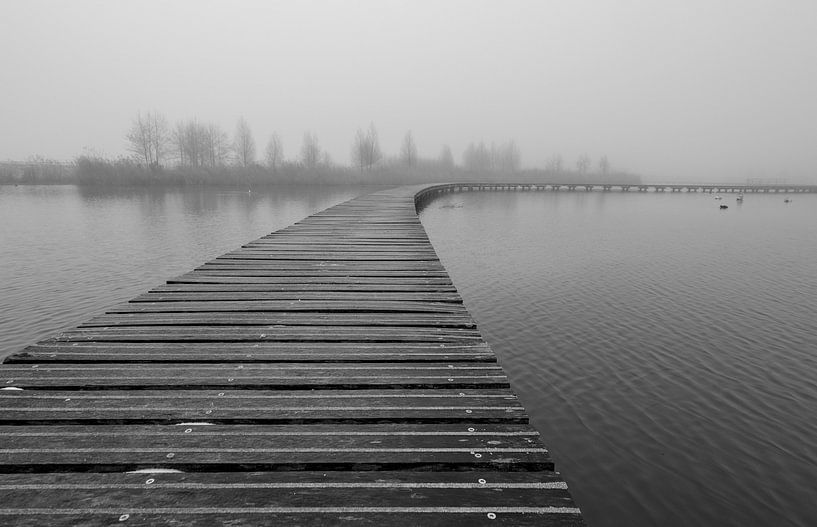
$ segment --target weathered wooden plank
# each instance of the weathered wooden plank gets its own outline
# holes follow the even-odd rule
[[[351,224],[338,223],[325,225],[309,224],[297,224],[286,228],[283,232],[288,233],[294,233],[302,235],[306,234],[314,236],[340,235],[356,237],[376,237],[389,238],[403,236],[413,237],[419,239],[424,239],[428,238],[421,225],[382,225],[361,223],[357,224]]]
[[[427,242],[403,243],[350,243],[338,243],[333,240],[326,240],[322,243],[318,243],[318,240],[313,240],[309,243],[298,243],[267,240],[258,240],[242,245],[242,248],[260,250],[275,250],[309,252],[342,251],[363,252],[372,251],[382,253],[396,252],[401,253],[418,251],[423,252],[434,252]]]
[[[552,470],[553,462],[537,434],[528,426],[509,419],[501,423],[413,424],[408,423],[277,425],[183,423],[179,424],[71,425],[67,424],[0,426],[6,442],[0,446],[0,473],[39,472],[53,464],[55,471],[122,471],[140,468],[174,468],[187,471],[214,470],[258,470],[252,462],[291,467],[307,464],[316,470],[334,470],[366,467],[370,470],[443,468],[447,466],[469,471],[480,467],[517,470]],[[106,409],[96,409],[96,415],[101,415]],[[219,413],[217,408],[207,418]],[[271,408],[270,412],[284,413]]]
[[[213,284],[273,284],[287,286],[293,289],[302,288],[307,291],[319,287],[333,287],[356,291],[372,290],[377,291],[414,291],[418,292],[439,291],[451,292],[456,290],[451,283],[446,283],[446,279],[432,278],[391,277],[362,279],[358,277],[347,276],[283,277],[277,272],[237,270],[216,270],[196,271],[168,280],[168,285],[209,283]]]
[[[420,285],[411,286],[407,285],[351,284],[339,284],[335,285],[323,283],[307,284],[294,284],[270,282],[270,278],[256,277],[226,277],[226,279],[215,277],[211,279],[205,277],[200,280],[194,279],[187,281],[175,281],[171,284],[158,286],[148,291],[152,293],[185,292],[228,292],[233,291],[242,292],[292,292],[296,291],[319,292],[333,291],[348,292],[360,291],[365,292],[432,292],[455,293],[456,289],[448,286]]]
[[[0,404],[7,408],[33,408],[57,406],[68,409],[89,406],[95,408],[118,408],[154,406],[164,408],[188,407],[195,408],[219,406],[235,408],[263,408],[271,410],[296,406],[310,408],[331,406],[346,409],[401,407],[449,407],[457,409],[487,407],[522,409],[515,394],[507,389],[464,389],[456,390],[444,388],[440,389],[408,389],[382,390],[376,389],[307,391],[299,390],[281,390],[272,392],[255,390],[143,390],[137,393],[129,391],[92,391],[88,392],[52,391],[0,390]],[[59,368],[61,373],[80,371],[105,375],[120,374],[120,370],[107,366],[84,368],[76,366]],[[128,368],[135,371],[141,368]]]
[[[284,275],[279,271],[259,269],[255,270],[234,269],[235,268],[207,268],[194,271],[168,280],[167,284],[194,283],[202,283],[206,281],[213,283],[248,283],[241,279],[248,278],[257,279],[257,283],[267,283],[284,284],[300,287],[307,287],[319,285],[342,286],[342,285],[361,286],[403,287],[408,288],[437,287],[453,288],[452,282],[447,278],[421,276],[417,277],[410,276],[404,277],[384,276],[386,277],[356,276],[343,275],[339,276],[320,275],[300,276],[290,276]]]
[[[360,218],[356,221],[343,218],[339,218],[331,220],[322,220],[314,216],[310,216],[283,229],[289,231],[307,227],[326,229],[346,229],[350,230],[363,229],[374,229],[379,231],[400,230],[410,230],[425,233],[418,216],[408,221],[400,221],[394,222],[390,220],[379,221]]]
[[[341,257],[335,259],[370,259],[374,256],[384,259],[400,260],[405,259],[436,259],[436,252],[428,246],[424,248],[417,247],[405,248],[407,247],[389,249],[378,247],[361,248],[355,249],[350,247],[342,248],[336,245],[331,248],[313,246],[299,247],[268,244],[249,244],[226,254],[260,254],[267,255],[271,254],[291,256],[316,254],[323,255],[330,253],[334,256]]]
[[[276,270],[284,270],[291,271],[290,276],[297,276],[303,272],[345,272],[344,276],[383,276],[448,277],[440,262],[432,260],[422,261],[395,261],[383,260],[379,261],[309,260],[285,260],[267,259],[217,258],[203,264],[203,267],[221,266],[248,267],[258,269],[266,268]]]
[[[118,521],[125,521],[132,526],[188,525],[195,526],[232,525],[264,525],[272,519],[279,525],[333,525],[414,526],[418,525],[439,526],[492,526],[503,525],[526,526],[541,525],[570,527],[584,525],[578,509],[523,507],[376,507],[211,507],[196,508],[164,507],[75,508],[59,509],[12,509],[0,510],[0,514],[15,526],[75,526],[111,525]]]
[[[91,378],[83,377],[75,378],[51,376],[9,378],[6,382],[11,381],[7,386],[19,387],[28,390],[79,390],[146,389],[265,389],[269,390],[294,389],[323,390],[328,389],[344,389],[353,390],[379,388],[388,389],[425,389],[450,388],[455,389],[504,388],[510,386],[506,376],[472,375],[457,375],[450,377],[430,375],[391,375],[375,377],[367,375],[338,377],[334,376],[320,376],[298,375],[290,374],[263,378],[244,376],[231,377],[190,375],[182,379],[159,375],[130,377],[114,376],[102,378]]]
[[[302,254],[310,256],[316,253],[351,257],[348,259],[366,259],[371,256],[392,256],[396,259],[403,259],[407,257],[436,255],[434,249],[428,244],[418,244],[412,247],[400,246],[370,246],[357,249],[339,244],[329,246],[332,248],[318,247],[310,244],[301,247],[290,245],[280,245],[267,242],[258,242],[242,246],[226,254],[253,253],[259,253],[263,254],[278,253],[290,255]]]
[[[272,235],[258,239],[261,240],[296,240],[308,243],[312,240],[321,240],[325,241],[334,240],[336,244],[337,242],[349,243],[371,242],[394,243],[401,240],[407,243],[429,242],[428,236],[423,233],[388,233],[376,231],[370,231],[363,233],[347,233],[341,232],[325,233],[311,232],[304,230],[299,231],[280,231]]]
[[[292,260],[302,261],[306,260],[368,262],[377,261],[409,261],[422,262],[426,261],[435,262],[440,260],[435,253],[419,254],[396,254],[320,252],[311,253],[307,252],[295,253],[289,253],[281,251],[271,251],[267,252],[257,251],[235,251],[219,256],[217,260],[232,259],[250,260],[254,259],[287,261]]]
[[[387,228],[391,226],[404,227],[413,227],[422,226],[415,211],[403,205],[393,206],[378,204],[373,204],[373,208],[357,207],[342,207],[327,209],[323,214],[319,213],[311,215],[295,223],[291,227],[295,227],[307,225],[331,226],[382,225]]]
[[[369,235],[357,237],[350,236],[336,237],[329,237],[305,234],[301,234],[283,231],[278,231],[257,239],[255,242],[307,244],[337,244],[384,245],[406,245],[413,246],[419,244],[426,244],[430,242],[427,236],[396,236],[390,237],[373,235]]]
[[[336,264],[323,264],[288,266],[283,262],[279,262],[260,260],[222,260],[204,264],[194,271],[265,271],[264,276],[272,276],[289,277],[294,279],[304,277],[326,278],[331,277],[345,277],[354,278],[369,277],[374,279],[405,278],[413,279],[432,278],[447,279],[448,275],[435,263],[427,262],[427,266],[420,267],[414,266],[394,266],[390,264],[377,264],[373,265],[365,264],[356,265]]]
[[[198,364],[164,364],[84,364],[75,366],[58,364],[34,365],[4,364],[0,369],[0,384],[10,388],[59,390],[138,388],[142,389],[174,387],[178,389],[325,389],[416,388],[441,389],[484,388],[507,388],[509,383],[502,369],[496,365],[483,363],[419,364],[410,363],[324,364],[301,363]],[[17,391],[10,391],[0,394],[5,397],[13,397]]]
[[[311,259],[278,261],[274,259],[258,259],[222,258],[218,257],[202,265],[242,265],[265,266],[275,268],[290,269],[294,271],[303,270],[324,270],[354,268],[370,271],[407,271],[411,270],[424,271],[438,271],[443,272],[442,276],[448,277],[447,273],[439,260],[416,261],[406,260],[352,261]],[[378,276],[365,274],[361,276]]]
[[[362,236],[356,240],[353,238],[333,239],[329,239],[319,236],[314,236],[307,234],[297,234],[284,230],[280,230],[250,241],[249,243],[292,243],[301,245],[314,243],[327,244],[361,244],[366,245],[370,244],[387,245],[424,245],[428,243],[428,235],[412,236],[408,237],[396,236],[390,238],[381,236]]]
[[[291,235],[301,237],[305,236],[341,239],[352,239],[356,240],[365,239],[379,239],[383,240],[399,238],[414,241],[427,241],[428,237],[425,233],[413,230],[398,230],[394,229],[386,231],[374,228],[370,229],[331,229],[312,227],[304,227],[294,228],[278,233],[278,236],[284,236]]]
[[[141,391],[136,394],[119,390],[87,392],[65,391],[28,391],[0,395],[0,423],[19,425],[11,428],[20,432],[3,434],[7,439],[0,448],[0,465],[9,463],[12,458],[20,464],[36,450],[67,438],[54,429],[50,440],[45,433],[33,444],[21,424],[49,424],[37,429],[41,432],[59,424],[97,425],[91,428],[75,426],[69,448],[78,448],[85,443],[102,441],[96,447],[125,448],[118,443],[135,441],[144,448],[152,443],[149,439],[121,432],[140,423],[175,423],[186,422],[227,423],[381,423],[378,428],[370,426],[367,433],[350,426],[343,435],[316,432],[316,425],[284,427],[285,433],[278,429],[251,429],[241,437],[234,437],[230,427],[209,430],[203,440],[219,443],[228,442],[231,448],[247,448],[266,444],[289,449],[307,446],[331,451],[332,443],[338,448],[355,446],[359,451],[363,435],[370,444],[366,450],[374,451],[384,448],[431,448],[435,445],[454,451],[471,451],[478,441],[486,441],[485,449],[499,452],[503,441],[483,433],[476,439],[463,438],[474,423],[527,423],[527,416],[514,395],[497,390],[486,390],[484,394],[450,390],[324,391],[320,392],[282,391],[271,394],[257,391]],[[459,433],[440,436],[427,433],[396,433],[392,423],[459,423]],[[183,430],[165,426],[152,432],[159,442],[167,442],[175,434],[181,434]],[[97,427],[106,423],[130,423],[131,426],[118,427],[119,440]],[[172,440],[176,448],[203,446],[189,438]],[[533,440],[529,437],[510,445],[517,449],[532,446]],[[202,427],[185,428],[185,434],[196,433]]]
[[[394,314],[372,313],[358,314],[336,313],[291,313],[285,312],[275,313],[211,312],[209,313],[180,313],[170,314],[156,313],[114,314],[99,316],[81,324],[79,328],[119,326],[166,326],[177,325],[220,326],[267,325],[332,326],[350,325],[377,326],[413,326],[473,328],[477,324],[467,315],[431,314]]]
[[[420,221],[414,210],[405,204],[391,207],[385,206],[381,203],[373,203],[371,207],[344,206],[340,205],[311,215],[295,223],[295,225],[312,224],[323,224],[327,223],[344,225],[360,223],[370,224],[374,223],[383,224],[402,224],[421,225]]]
[[[353,225],[357,223],[374,224],[392,224],[421,225],[418,216],[405,203],[394,206],[384,206],[374,202],[370,208],[340,205],[309,216],[295,223],[294,225],[315,224],[324,224]]]
[[[373,215],[367,215],[351,211],[342,215],[336,215],[331,217],[318,215],[313,215],[302,221],[295,223],[292,227],[311,226],[335,228],[349,228],[378,226],[385,229],[402,228],[414,228],[421,227],[422,224],[416,216],[412,218],[407,214],[403,217],[399,217],[399,212],[389,212],[389,214],[395,214],[395,218],[383,214]]]
[[[330,254],[341,256],[349,256],[353,259],[371,256],[394,256],[395,261],[406,257],[436,255],[436,253],[430,244],[417,244],[411,247],[386,245],[382,246],[366,246],[356,249],[350,245],[336,244],[328,247],[324,246],[306,245],[300,246],[275,244],[268,242],[257,242],[243,245],[227,254],[246,253],[260,253],[264,254],[277,253],[292,255],[302,254],[309,255],[313,253]]]
[[[52,341],[46,341],[29,347],[8,357],[4,362],[9,363],[71,362],[79,363],[93,362],[155,362],[159,363],[176,362],[363,362],[470,362],[496,362],[496,358],[492,351],[483,343],[461,346],[414,343],[219,343],[212,344],[198,343],[63,343]]]
[[[347,472],[285,471],[270,473],[252,472],[178,473],[157,471],[87,474],[47,474],[15,473],[5,474],[0,485],[0,492],[20,490],[50,490],[137,489],[154,488],[201,490],[230,489],[265,489],[270,492],[280,489],[296,490],[305,488],[330,490],[334,488],[357,489],[361,491],[368,488],[439,489],[490,489],[495,497],[513,498],[500,490],[525,489],[543,492],[549,490],[565,490],[566,486],[559,474],[551,471],[468,471],[446,472],[420,471],[387,471],[354,470]],[[0,500],[0,507],[9,507],[8,501]]]
[[[373,471],[327,472],[304,471],[300,472],[250,473],[231,472],[175,474],[171,473],[96,474],[8,474],[0,488],[0,516],[17,525],[105,525],[124,523],[131,525],[255,525],[272,522],[282,525],[537,525],[583,526],[580,514],[559,476],[551,471],[535,472],[509,472],[479,471],[451,473],[404,471]]]
[[[497,364],[465,363],[450,365],[444,363],[432,364],[397,363],[393,364],[332,364],[320,365],[284,364],[196,365],[184,364],[177,367],[182,371],[187,371],[191,373],[218,372],[231,377],[230,372],[237,372],[246,375],[269,375],[274,372],[294,371],[301,372],[322,372],[340,376],[353,374],[357,376],[362,372],[403,372],[407,371],[440,372],[466,372],[470,373],[487,372],[491,374],[503,374],[503,368]],[[125,376],[142,372],[155,372],[171,374],[173,366],[168,364],[154,365],[76,365],[52,365],[30,366],[4,364],[0,366],[0,379],[6,380],[11,377],[37,377],[60,372],[72,375],[86,374],[90,376],[98,375],[102,372],[118,371]]]
[[[181,387],[191,384],[190,379],[178,376],[185,374],[202,379],[208,378],[223,383],[229,378],[238,383],[242,381],[251,382],[255,380],[261,382],[302,378],[333,378],[340,382],[343,377],[372,380],[410,377],[445,380],[453,378],[442,386],[447,387],[459,378],[506,379],[502,368],[495,364],[474,363],[436,364],[401,362],[403,363],[351,364],[252,363],[244,364],[179,364],[124,364],[118,365],[98,364],[69,365],[49,364],[31,366],[10,364],[0,365],[0,380],[7,386],[21,386],[25,383],[60,379],[69,383],[71,378],[79,382],[94,382],[94,376],[101,382],[105,378],[111,380],[132,378],[165,379],[172,385],[174,376],[178,377],[176,381]]]
[[[434,292],[355,292],[333,291],[322,292],[312,291],[285,291],[281,292],[231,292],[221,293],[217,292],[195,293],[154,293],[150,292],[136,297],[130,303],[147,302],[214,301],[242,301],[311,300],[320,301],[345,300],[354,302],[383,301],[462,303],[462,299],[458,293]]]
[[[420,226],[421,224],[416,214],[412,216],[410,208],[402,204],[395,206],[385,206],[378,204],[373,204],[369,211],[361,210],[361,207],[341,207],[328,209],[322,214],[313,214],[293,224],[293,226],[306,225],[353,225],[360,223],[369,225],[376,224],[381,224],[385,225],[394,224],[405,226]],[[377,217],[383,218],[381,221]]]
[[[281,259],[284,263],[290,263],[294,266],[307,265],[368,265],[374,267],[401,267],[406,269],[419,268],[423,269],[431,267],[442,269],[439,259],[433,256],[418,261],[408,258],[388,258],[389,253],[379,253],[380,258],[372,260],[365,258],[348,257],[344,258],[336,258],[332,256],[334,251],[303,252],[304,257],[298,258],[294,253],[291,257],[275,258],[276,251],[266,251],[260,250],[238,249],[238,251],[252,253],[260,253],[260,258],[245,258],[238,254],[228,253],[217,257],[209,263],[225,263],[225,260],[236,260],[249,259],[253,260],[268,259],[272,264]]]
[[[423,312],[446,313],[462,313],[466,311],[462,304],[449,302],[414,302],[358,300],[312,300],[292,299],[294,300],[238,301],[221,301],[131,302],[108,308],[107,313],[168,312],[241,311],[245,312],[292,311],[317,312],[363,312],[400,313]]]
[[[239,285],[256,284],[263,284],[285,286],[295,291],[299,287],[308,292],[320,287],[328,288],[335,287],[342,291],[367,291],[438,292],[456,292],[456,288],[451,284],[447,284],[444,279],[432,278],[403,278],[397,277],[375,278],[364,280],[354,276],[316,276],[298,277],[282,276],[274,272],[258,271],[228,270],[198,271],[167,280],[167,285],[192,284],[235,284]]]
[[[352,471],[347,474],[301,471],[271,474],[255,473],[203,473],[85,474],[9,474],[0,485],[3,507],[11,508],[24,491],[39,491],[45,493],[61,491],[100,497],[103,505],[133,507],[135,502],[156,498],[153,494],[165,494],[166,503],[189,507],[207,507],[225,501],[235,501],[235,494],[247,493],[247,502],[272,505],[350,506],[366,506],[366,496],[369,491],[384,497],[384,502],[406,506],[446,505],[454,499],[465,506],[574,506],[557,474],[547,471],[538,474],[529,472],[496,472],[480,471],[445,474],[417,471]],[[42,495],[28,503],[15,505],[35,508],[49,505]],[[65,506],[75,506],[66,501]],[[60,499],[50,495],[49,499]]]
[[[387,282],[394,280],[396,284],[401,280],[444,280],[449,278],[444,271],[430,267],[425,269],[390,267],[370,268],[364,263],[361,268],[354,265],[333,265],[318,267],[289,268],[273,261],[243,261],[222,261],[205,264],[191,271],[191,275],[214,276],[241,276],[245,275],[252,276],[276,277],[296,283],[301,280],[307,283],[322,280],[330,282],[337,278],[339,283],[345,279],[351,282],[358,279],[368,279],[373,283]]]
[[[234,436],[260,437],[269,440],[278,437],[368,438],[373,441],[386,436],[398,436],[408,441],[413,437],[480,437],[490,442],[498,438],[526,438],[525,443],[529,445],[540,445],[541,434],[529,424],[507,423],[469,424],[424,423],[414,424],[397,423],[381,424],[314,424],[307,427],[302,425],[205,425],[201,423],[190,425],[184,423],[175,425],[112,425],[93,427],[70,425],[14,426],[0,425],[0,434],[23,441],[27,438],[32,443],[26,446],[36,446],[38,438],[48,436],[71,438],[82,436],[95,435],[103,438],[121,436],[130,436],[136,440],[146,437],[159,437],[180,436],[192,433],[201,436],[219,438],[229,443]],[[479,394],[501,398],[513,393],[508,390],[480,390]],[[65,397],[92,397],[98,395],[93,393],[64,392]],[[166,392],[140,392],[135,394],[151,396]],[[56,392],[46,392],[47,396],[60,397]],[[198,392],[187,392],[191,397]],[[349,392],[336,392],[338,396]],[[370,392],[386,394],[390,392]]]
[[[294,326],[272,325],[270,326],[139,326],[79,328],[62,332],[54,338],[58,341],[69,342],[110,342],[114,341],[137,342],[185,341],[198,342],[229,342],[310,341],[337,342],[343,341],[366,342],[480,342],[482,336],[474,329],[450,327],[388,326]]]

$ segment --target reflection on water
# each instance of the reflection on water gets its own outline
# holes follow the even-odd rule
[[[315,212],[358,195],[374,191],[373,187],[289,186],[252,190],[202,189],[91,189],[68,186],[0,186],[0,358],[61,330],[72,327],[112,305],[125,301],[166,280],[256,238],[289,225]]]
[[[817,525],[814,483],[817,479],[817,244],[817,195],[799,195],[788,205],[782,195],[747,195],[742,205],[725,196],[730,209],[723,211],[709,194],[535,193],[458,193],[431,203],[421,216],[433,243],[488,342],[492,345],[551,451],[590,525]]]

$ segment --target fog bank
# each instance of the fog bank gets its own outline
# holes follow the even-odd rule
[[[137,112],[159,111],[171,121],[195,119],[216,123],[231,133],[240,117],[247,119],[260,151],[274,132],[281,138],[284,157],[296,158],[306,131],[314,135],[335,163],[348,164],[356,130],[376,124],[384,155],[397,156],[406,131],[411,130],[421,156],[434,157],[448,144],[458,164],[469,143],[515,141],[524,167],[544,166],[558,154],[571,166],[583,155],[658,181],[736,181],[758,178],[816,181],[817,148],[817,3],[808,1],[516,1],[243,1],[44,1],[5,1],[0,6],[2,96],[0,100],[0,159],[24,159],[34,154],[67,161],[87,151],[109,156],[126,155],[125,135]]]

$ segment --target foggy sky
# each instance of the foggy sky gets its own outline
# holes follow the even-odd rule
[[[304,132],[313,131],[335,162],[347,164],[354,131],[375,123],[385,154],[396,154],[405,131],[412,130],[421,155],[435,158],[443,144],[450,144],[458,163],[468,141],[517,141],[524,166],[541,165],[558,152],[571,167],[579,154],[607,155],[613,168],[639,172],[649,181],[728,181],[759,177],[817,181],[817,1],[781,0],[439,1],[153,1],[58,1],[2,0],[0,8],[0,159],[21,160],[35,154],[67,161],[88,150],[113,157],[125,153],[124,135],[137,111],[159,111],[172,122],[192,118],[217,122],[231,135],[240,116],[244,116],[253,130],[260,154],[273,130],[282,137],[285,157],[296,157]]]

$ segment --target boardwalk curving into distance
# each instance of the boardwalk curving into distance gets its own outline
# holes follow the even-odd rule
[[[491,349],[480,334],[418,220],[416,202],[430,197],[423,187],[403,187],[349,200],[219,257],[75,328],[9,356],[0,369],[0,525],[418,525],[584,525],[582,517]]]

